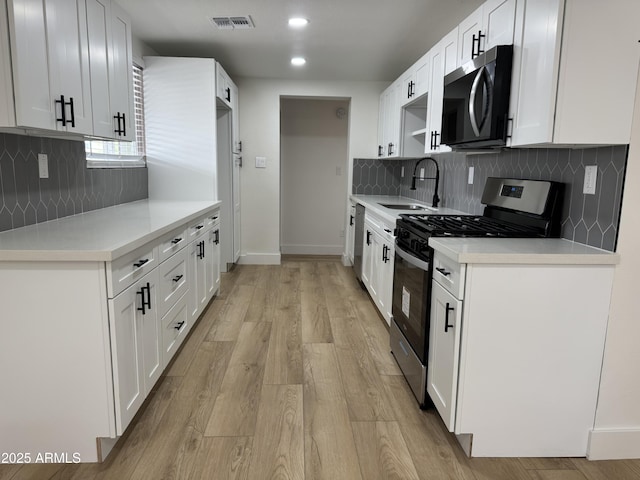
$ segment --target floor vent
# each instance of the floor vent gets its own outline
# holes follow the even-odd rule
[[[251,29],[256,28],[250,16],[232,16],[230,17],[213,17],[210,19],[214,26],[220,29]]]

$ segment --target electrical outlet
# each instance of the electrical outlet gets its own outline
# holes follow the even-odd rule
[[[39,178],[49,178],[48,163],[48,158],[47,154],[41,154],[43,153],[39,154],[38,154],[39,176]]]
[[[345,234],[345,233],[344,229],[341,229],[340,232],[339,236],[341,237],[339,238],[344,238]]]
[[[258,168],[266,168],[266,157],[255,157],[255,167]]]
[[[425,168],[423,167],[421,167],[420,170],[419,178],[422,179],[424,179],[425,175]]]
[[[585,174],[584,179],[583,194],[595,194],[597,178],[597,165],[592,165],[588,166],[585,166]]]
[[[470,166],[468,170],[468,184],[471,185],[473,184],[474,176],[474,167],[472,166]]]
[[[401,178],[405,177],[404,176],[404,166],[401,166]]]

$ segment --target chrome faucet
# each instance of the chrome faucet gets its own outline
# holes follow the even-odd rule
[[[425,180],[435,180],[435,186],[433,198],[432,203],[432,208],[437,208],[439,203],[440,199],[438,195],[439,179],[439,166],[437,162],[434,158],[430,157],[425,157],[418,160],[415,165],[414,168],[410,190],[416,190],[416,179]],[[436,173],[435,177],[416,177],[417,168],[423,160],[431,160],[435,165],[436,169]]]

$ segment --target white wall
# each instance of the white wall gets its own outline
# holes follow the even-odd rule
[[[239,88],[240,116],[240,136],[243,143],[243,166],[241,174],[242,228],[242,244],[241,263],[279,263],[280,259],[280,96],[350,98],[349,135],[349,158],[376,156],[378,107],[379,95],[388,84],[383,82],[321,82],[239,78],[235,80]],[[255,156],[267,157],[267,169],[255,169]],[[347,185],[351,184],[351,161],[347,177]],[[348,192],[343,191],[343,203],[347,204]]]
[[[281,250],[283,254],[337,255],[343,254],[344,234],[344,219],[346,215],[346,206],[343,193],[349,189],[346,182],[349,162],[348,153],[348,116],[339,119],[335,112],[340,108],[347,112],[350,102],[342,100],[294,99],[288,98],[281,101]]]
[[[602,376],[594,431],[591,438],[590,459],[617,458],[640,458],[640,292],[638,279],[640,274],[640,223],[637,216],[637,210],[640,205],[640,86],[639,82],[636,97],[634,121],[626,175],[617,251],[621,256],[621,261],[616,270],[614,281]]]

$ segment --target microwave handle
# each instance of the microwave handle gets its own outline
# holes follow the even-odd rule
[[[490,83],[491,81],[484,65],[479,70],[472,85],[469,104],[469,111],[471,126],[476,136],[480,136],[480,129],[483,127],[489,112],[488,105],[486,105],[482,114],[482,119],[479,126],[478,124],[475,109],[476,96],[483,77],[487,77],[486,82]],[[491,90],[490,85],[487,85],[487,91]]]

